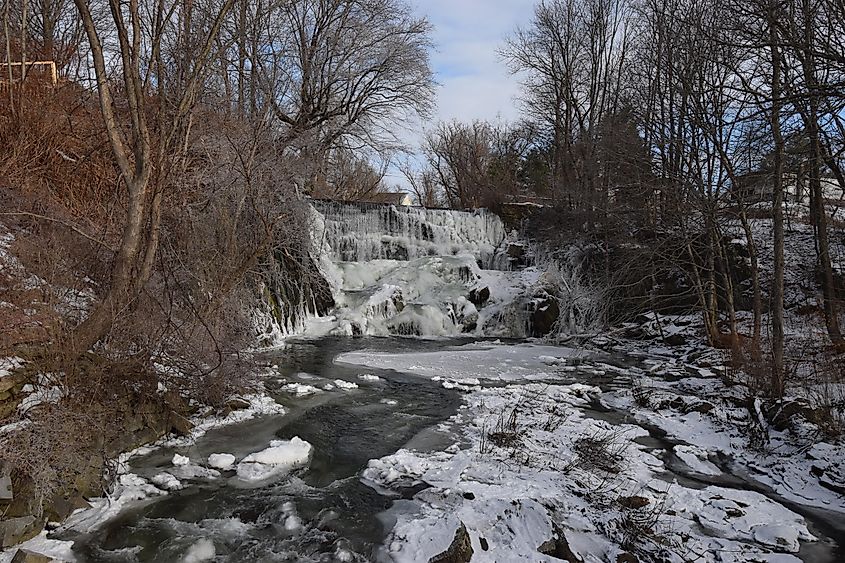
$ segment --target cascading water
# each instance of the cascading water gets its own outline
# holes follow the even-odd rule
[[[321,270],[331,285],[336,306],[330,316],[312,320],[306,332],[312,335],[379,335],[452,336],[463,334],[508,336],[525,336],[526,320],[518,315],[503,315],[502,310],[536,281],[540,273],[514,268],[521,244],[509,236],[501,219],[487,210],[465,211],[326,201],[314,201],[315,225],[313,236]]]
[[[549,252],[528,251],[529,245],[508,232],[499,216],[487,210],[462,211],[353,202],[311,201],[312,250],[309,256],[279,266],[289,274],[293,266],[298,275],[281,276],[287,283],[268,286],[268,310],[261,319],[276,337],[294,334],[354,336],[359,335],[447,336],[468,335],[522,338],[576,330],[573,323],[594,316],[595,293],[580,291],[578,261],[551,259]]]
[[[502,248],[507,236],[504,225],[498,215],[483,209],[470,212],[377,204],[325,201],[315,200],[312,207],[324,218],[323,235],[331,260],[341,262],[369,262],[375,260],[388,260],[407,261],[425,257],[469,255],[474,256],[480,267],[486,269],[507,269],[508,259]]]

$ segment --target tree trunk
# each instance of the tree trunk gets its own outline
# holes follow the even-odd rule
[[[782,397],[785,390],[784,346],[784,273],[785,269],[784,252],[783,176],[784,142],[780,124],[782,107],[781,90],[781,56],[779,43],[777,1],[773,0],[770,4],[768,12],[769,38],[772,68],[771,85],[772,106],[770,116],[770,122],[774,143],[773,166],[773,227],[774,249],[774,277],[772,281],[770,314],[772,326],[772,368],[770,392],[773,397]]]
[[[813,13],[808,0],[803,0],[802,4],[805,34],[803,48],[802,66],[808,97],[808,112],[803,116],[810,146],[810,155],[808,165],[810,174],[809,183],[812,222],[816,231],[817,255],[822,277],[821,281],[823,297],[823,302],[827,331],[834,346],[841,347],[845,344],[839,323],[836,291],[830,255],[830,248],[827,217],[821,180],[822,149],[819,127],[819,86],[816,72],[813,39]]]

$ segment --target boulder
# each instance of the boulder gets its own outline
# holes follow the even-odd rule
[[[467,563],[471,560],[473,553],[470,536],[464,524],[461,523],[452,542],[447,550],[440,554],[431,558],[428,563]]]
[[[170,414],[170,424],[172,429],[176,434],[184,436],[189,436],[193,428],[193,424],[188,419],[181,415],[175,412]]]
[[[231,398],[227,401],[226,406],[232,411],[248,409],[251,405],[249,401],[241,397],[236,396]]]
[[[14,498],[12,487],[11,475],[6,471],[4,466],[0,463],[0,503],[9,502],[13,500]]]
[[[538,299],[531,313],[531,336],[536,337],[543,337],[551,333],[557,322],[560,316],[560,309],[557,300],[550,296],[546,296]]]
[[[489,300],[490,296],[490,291],[488,286],[484,286],[479,288],[475,288],[470,291],[468,298],[471,303],[478,307],[482,306]]]
[[[553,537],[542,544],[538,549],[539,552],[545,555],[573,563],[583,563],[583,559],[573,552],[563,531],[555,523],[553,533]]]
[[[0,522],[0,548],[12,546],[23,542],[37,535],[40,531],[43,523],[31,515],[12,518],[6,518]]]

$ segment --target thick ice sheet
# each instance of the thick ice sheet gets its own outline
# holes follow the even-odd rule
[[[507,345],[479,343],[440,351],[404,354],[362,351],[342,354],[334,361],[380,369],[391,369],[430,378],[440,377],[458,381],[471,379],[495,381],[544,380],[560,377],[561,370],[549,364],[549,358],[569,358],[582,354],[571,348],[533,344]]]

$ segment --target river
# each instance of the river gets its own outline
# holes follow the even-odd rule
[[[398,498],[410,499],[426,485],[388,491],[365,485],[359,477],[370,460],[387,456],[402,448],[439,452],[461,438],[445,423],[460,409],[463,392],[445,388],[440,382],[396,370],[357,366],[335,361],[339,354],[365,349],[369,352],[413,353],[445,351],[466,343],[467,339],[431,340],[396,338],[325,338],[317,340],[292,340],[283,349],[264,355],[261,360],[278,367],[278,376],[265,381],[269,392],[288,411],[283,415],[268,416],[211,430],[188,448],[162,448],[131,460],[131,472],[148,479],[168,468],[176,452],[200,464],[214,453],[231,453],[238,459],[264,448],[273,440],[299,437],[314,446],[309,465],[279,479],[253,486],[238,479],[231,470],[214,479],[196,479],[172,494],[136,503],[93,531],[66,530],[60,534],[61,539],[74,540],[74,552],[79,561],[201,561],[213,554],[197,552],[197,546],[212,541],[214,561],[372,561],[384,556],[381,549],[390,528],[386,513]],[[819,542],[804,542],[799,557],[806,562],[841,562],[845,554],[831,537],[842,540],[843,529],[834,515],[792,504],[788,507],[804,515]],[[359,385],[355,390],[334,389],[303,397],[292,396],[283,386],[292,382],[319,387],[338,379]],[[706,486],[667,452],[665,478],[691,488]],[[570,372],[566,380],[590,382],[608,389],[631,383],[623,378],[596,377],[595,373]],[[596,404],[583,407],[584,414],[618,424],[633,422],[627,413],[605,409]],[[732,476],[721,478],[721,486],[755,489],[777,499],[775,495],[747,479]],[[649,437],[638,440],[647,447],[671,452],[673,444],[653,428]],[[620,367],[635,360],[621,356],[614,359]],[[379,376],[365,381],[358,377],[365,374]]]

